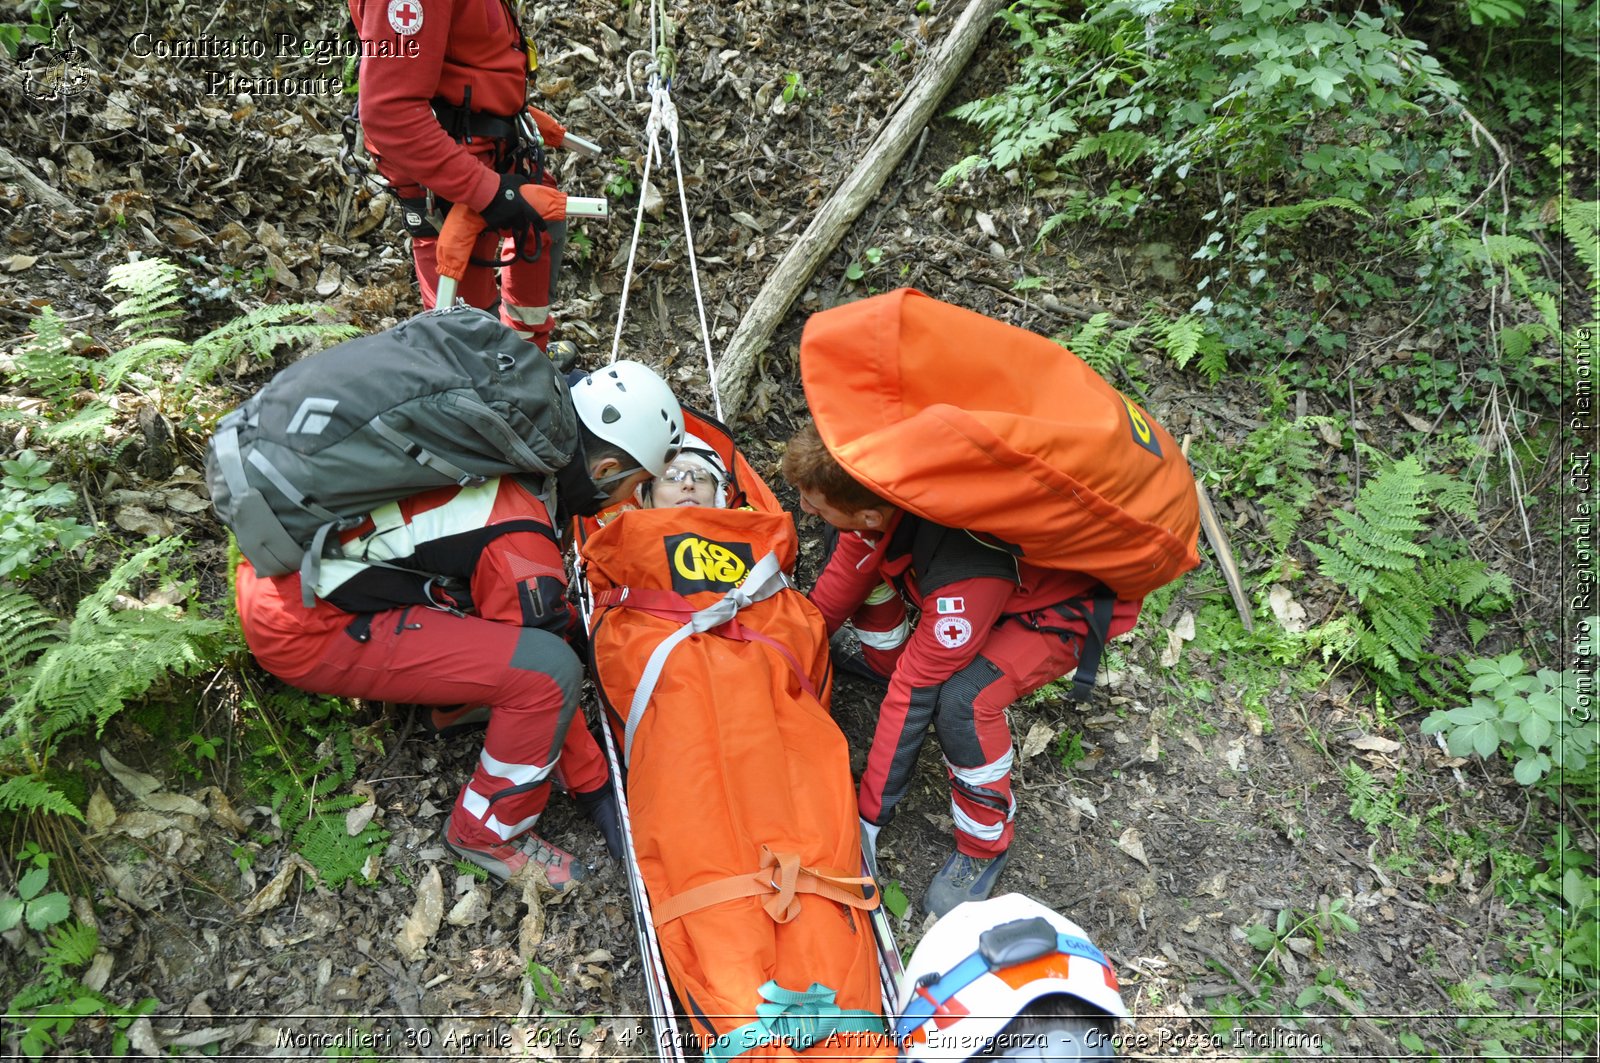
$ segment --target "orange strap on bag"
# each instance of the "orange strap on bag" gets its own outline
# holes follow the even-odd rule
[[[1172,435],[1069,351],[1052,340],[905,288],[811,315],[803,331],[800,364],[807,401],[822,440],[846,472],[890,503],[943,526],[968,530],[1030,564],[1092,575],[1124,599],[1138,599],[1198,565],[1198,503],[1192,474]]]
[[[792,922],[802,911],[797,894],[813,894],[862,910],[875,910],[881,902],[871,877],[854,877],[800,865],[800,855],[793,853],[775,853],[763,844],[759,869],[753,873],[728,877],[693,888],[656,904],[653,910],[654,922],[658,928],[687,914],[735,899],[772,894],[762,907],[776,923]]]

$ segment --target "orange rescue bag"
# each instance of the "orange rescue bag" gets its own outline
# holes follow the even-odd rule
[[[768,553],[775,556],[773,571],[791,569],[798,548],[793,522],[731,446],[725,457],[751,509],[681,508],[625,511],[587,535],[581,551],[593,607],[590,627],[596,678],[611,723],[630,750],[625,773],[636,865],[645,882],[669,979],[708,1059],[806,1058],[805,1049],[834,1058],[893,1057],[883,1018],[878,958],[868,915],[879,897],[862,869],[857,810],[845,739],[828,712],[830,669],[824,621],[801,593],[784,585],[717,627],[682,638],[665,655],[631,737],[623,734],[636,691],[658,647],[678,634],[689,614],[724,599]],[[704,422],[689,429],[712,441]]]
[[[902,289],[813,314],[801,340],[801,374],[810,409],[824,444],[847,472],[887,501],[940,525],[974,531],[1033,565],[1094,575],[1123,599],[1139,599],[1197,565],[1198,505],[1192,474],[1172,435],[1063,346],[1034,333],[928,297],[912,289]]]

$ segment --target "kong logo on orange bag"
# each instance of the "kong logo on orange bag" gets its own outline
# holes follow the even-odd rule
[[[902,289],[813,314],[801,341],[801,372],[807,399],[822,440],[847,473],[894,505],[945,527],[969,530],[1030,564],[1093,575],[1124,600],[1138,599],[1198,565],[1198,503],[1192,474],[1173,436],[1063,346],[1034,333],[928,297],[912,289]]]
[[[671,576],[672,590],[686,596],[703,590],[725,592],[739,585],[755,562],[750,545],[744,542],[717,542],[692,533],[667,536],[664,540]]]

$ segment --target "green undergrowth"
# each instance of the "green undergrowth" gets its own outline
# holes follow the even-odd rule
[[[115,333],[101,338],[73,329],[49,306],[41,307],[12,356],[0,421],[29,445],[0,454],[0,687],[0,835],[11,841],[18,891],[0,898],[0,923],[18,914],[16,947],[30,955],[28,981],[5,1003],[17,1016],[4,1031],[5,1046],[32,1058],[53,1054],[84,1021],[93,1021],[119,1055],[128,1049],[128,1025],[158,1002],[122,1003],[84,985],[84,968],[100,947],[93,924],[62,912],[69,890],[92,890],[96,869],[86,865],[80,838],[89,793],[105,779],[93,749],[143,744],[172,772],[167,784],[211,771],[224,780],[237,767],[247,796],[272,808],[285,840],[309,860],[329,887],[372,875],[387,832],[370,822],[351,834],[345,814],[368,799],[347,793],[361,762],[341,702],[278,694],[261,703],[224,702],[247,658],[232,608],[201,596],[208,579],[197,541],[181,533],[133,541],[104,522],[105,506],[92,504],[108,474],[126,480],[131,433],[123,410],[145,403],[170,416],[180,432],[205,433],[219,410],[209,385],[240,362],[261,364],[281,350],[336,340],[352,333],[312,305],[259,305],[192,337],[188,324],[199,308],[198,284],[183,269],[157,258],[114,267],[106,287],[121,301],[109,310]],[[60,872],[49,868],[53,851],[70,855]],[[242,845],[235,854],[246,861],[254,850]]]
[[[1596,953],[1594,652],[1571,623],[1553,609],[1573,505],[1595,501],[1556,464],[1588,444],[1568,429],[1573,383],[1591,363],[1600,307],[1600,212],[1595,195],[1598,4],[1463,0],[1436,5],[1318,5],[1305,0],[1018,0],[999,15],[1014,49],[1012,76],[1002,90],[956,107],[979,145],[943,178],[979,195],[998,191],[1000,174],[1022,185],[1037,222],[1026,288],[1074,292],[1082,277],[1052,264],[1068,239],[1165,250],[1126,322],[1102,314],[1057,337],[1118,386],[1141,397],[1178,378],[1195,473],[1216,502],[1240,570],[1254,631],[1247,631],[1216,570],[1194,572],[1147,604],[1143,625],[1195,622],[1178,651],[1152,637],[1138,663],[1165,685],[1172,710],[1204,734],[1227,726],[1227,712],[1263,731],[1292,721],[1342,786],[1348,823],[1384,874],[1419,885],[1446,905],[1494,903],[1470,971],[1433,964],[1459,1018],[1437,1023],[1386,1022],[1397,1055],[1519,1057],[1593,1044],[1593,1018],[1533,1019],[1600,992]],[[1249,986],[1213,1004],[1219,1030],[1271,1012],[1351,1017],[1371,1010],[1326,945],[1361,933],[1327,908],[1286,911],[1249,931],[1261,958]],[[1353,755],[1344,741],[1352,724],[1397,759],[1387,766]],[[1234,396],[1251,419],[1212,417],[1211,392]],[[1508,790],[1522,808],[1520,829],[1490,823]],[[1055,757],[1067,765],[1075,751],[1058,738]]]

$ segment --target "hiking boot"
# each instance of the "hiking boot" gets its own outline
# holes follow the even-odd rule
[[[618,802],[612,783],[608,782],[602,788],[590,792],[572,794],[582,812],[601,830],[609,856],[614,860],[623,863],[625,850]]]
[[[490,707],[483,705],[419,706],[418,720],[421,731],[437,739],[448,739],[460,734],[485,728],[490,719]]]
[[[836,646],[829,649],[837,672],[865,680],[881,687],[887,687],[891,678],[879,672],[868,663],[860,652],[852,648],[841,648]]]
[[[546,352],[558,371],[564,374],[576,367],[579,357],[579,349],[574,342],[567,340],[554,340],[549,342]]]
[[[1009,849],[989,859],[973,857],[958,850],[949,857],[933,878],[929,885],[923,901],[924,910],[941,918],[957,905],[967,901],[981,901],[989,897],[1009,858]]]
[[[551,844],[531,831],[509,841],[479,845],[469,843],[455,836],[448,821],[442,832],[442,838],[447,848],[463,859],[485,870],[499,882],[507,881],[531,861],[543,866],[551,888],[559,892],[567,890],[588,877],[589,869],[570,854]]]

